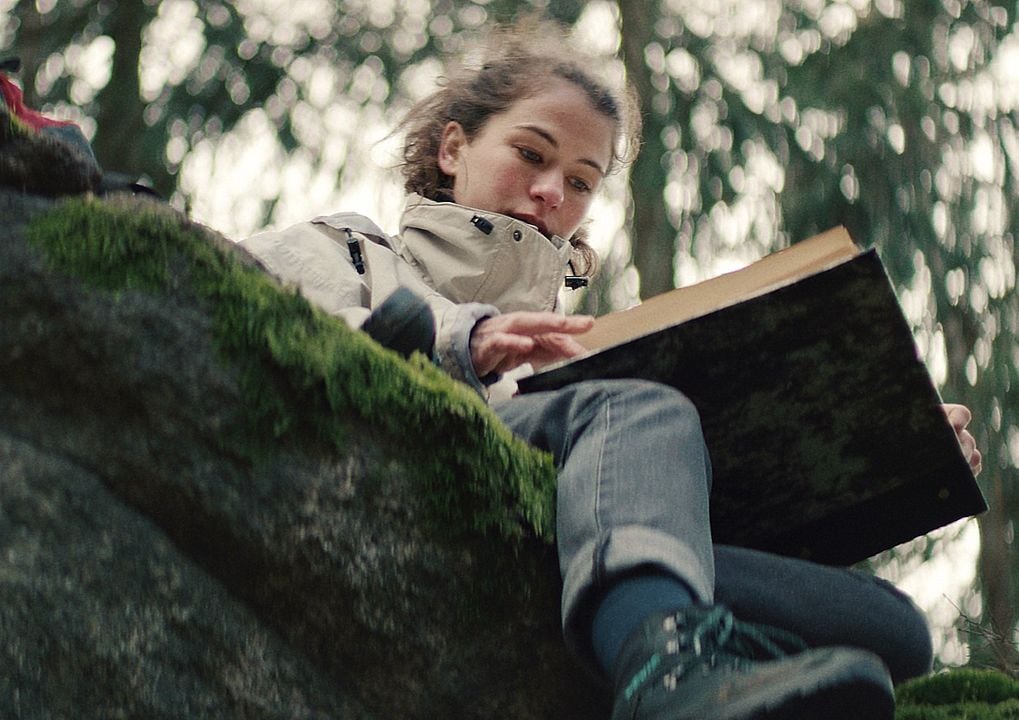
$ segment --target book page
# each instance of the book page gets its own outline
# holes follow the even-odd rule
[[[741,269],[661,294],[634,307],[597,318],[593,329],[575,338],[585,347],[593,351],[626,341],[742,301],[844,262],[856,256],[860,252],[844,227],[838,227],[766,256]]]

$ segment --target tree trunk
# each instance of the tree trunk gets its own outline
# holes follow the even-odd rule
[[[144,3],[120,2],[112,14],[108,31],[115,43],[110,80],[98,95],[97,131],[93,143],[93,148],[100,165],[106,170],[147,177],[162,194],[169,195],[174,189],[174,178],[167,172],[163,158],[165,142],[162,138],[147,137],[151,131],[144,122],[145,103],[141,95],[139,75],[139,62],[144,28],[153,14],[153,8]]]
[[[674,288],[675,273],[675,231],[669,220],[664,196],[662,160],[666,152],[662,139],[662,132],[666,124],[666,117],[653,109],[653,100],[656,92],[652,84],[651,72],[644,60],[645,49],[653,39],[654,20],[657,16],[656,7],[642,0],[620,0],[622,51],[628,78],[638,93],[644,124],[644,144],[631,172],[631,199],[633,214],[631,238],[633,261],[640,278],[640,296],[645,299]]]
[[[994,664],[1006,672],[1015,670],[1017,661],[1016,650],[1013,640],[1013,631],[1016,621],[1011,578],[1010,555],[1008,532],[1009,518],[1001,472],[996,468],[989,468],[993,473],[987,486],[990,510],[978,519],[981,541],[979,566],[983,595],[983,627],[988,632],[986,644],[991,652]]]

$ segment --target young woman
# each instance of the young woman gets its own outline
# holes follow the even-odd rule
[[[708,511],[710,464],[694,406],[675,389],[642,381],[593,381],[550,392],[492,400],[493,409],[514,432],[555,456],[559,471],[557,535],[563,581],[562,620],[567,643],[616,687],[614,718],[678,720],[682,718],[893,718],[892,682],[928,671],[932,647],[925,620],[910,600],[888,584],[869,575],[712,543]],[[590,272],[595,256],[583,240],[583,221],[605,176],[634,154],[637,124],[631,100],[596,80],[559,35],[542,28],[515,28],[496,33],[487,56],[478,67],[463,70],[411,111],[405,122],[405,186],[409,193],[399,235],[389,238],[363,217],[340,213],[244,241],[276,275],[298,284],[309,299],[358,327],[400,287],[422,296],[436,320],[432,357],[450,373],[488,397],[502,374],[577,354],[582,350],[572,336],[590,328],[591,318],[562,316],[558,300],[565,278]],[[975,469],[981,460],[965,427],[969,411],[955,406],[949,416]]]

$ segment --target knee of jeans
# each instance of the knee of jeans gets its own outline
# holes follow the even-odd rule
[[[641,404],[652,412],[657,412],[673,416],[697,435],[701,436],[701,422],[699,412],[693,402],[680,390],[665,384],[649,381],[638,380],[634,381],[628,392],[637,394]]]
[[[687,441],[696,444],[704,450],[704,436],[699,414],[692,401],[684,394],[671,386],[646,380],[622,379],[590,381],[572,386],[574,394],[574,412],[577,417],[592,417],[608,411],[614,419],[613,424],[620,423],[617,429],[623,432],[638,433],[645,445],[663,441],[662,435],[666,435],[671,446]]]
[[[890,583],[875,576],[864,576],[860,579],[886,591],[873,598],[872,609],[874,616],[872,644],[869,648],[882,657],[889,669],[893,682],[897,683],[929,673],[933,665],[933,639],[926,615],[907,595]]]
[[[898,618],[896,632],[896,642],[893,649],[888,652],[885,658],[894,682],[898,683],[908,679],[925,675],[931,671],[933,664],[933,644],[930,628],[922,612],[913,605],[912,612],[905,612]]]
[[[602,391],[620,398],[628,398],[632,397],[644,405],[650,406],[654,405],[671,408],[677,412],[689,415],[699,423],[699,414],[693,402],[681,391],[669,385],[653,381],[637,379],[622,379],[616,380],[600,381]]]

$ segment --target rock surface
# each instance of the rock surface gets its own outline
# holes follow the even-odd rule
[[[102,717],[403,718],[595,718],[606,714],[606,696],[565,652],[558,624],[559,579],[549,528],[550,462],[508,438],[482,404],[424,365],[404,362],[311,310],[286,290],[258,288],[257,298],[285,298],[270,326],[242,315],[240,337],[227,341],[223,308],[233,301],[195,270],[201,262],[156,232],[117,255],[145,222],[204,239],[215,257],[229,256],[225,241],[142,199],[72,201],[75,212],[62,216],[66,204],[9,187],[0,191],[0,631],[0,716],[20,718]],[[60,243],[92,252],[93,267],[83,270],[44,241],[56,235],[37,223],[61,215]],[[131,252],[164,260],[168,271],[158,284],[132,270],[117,274]]]

